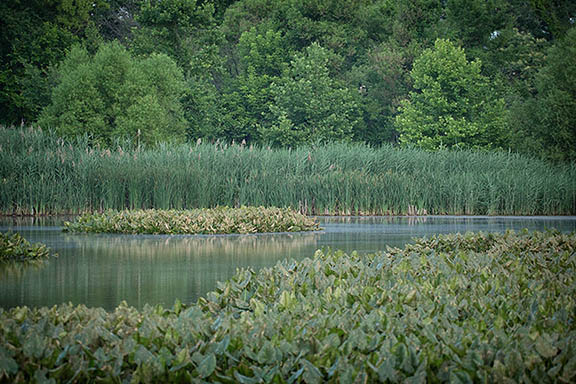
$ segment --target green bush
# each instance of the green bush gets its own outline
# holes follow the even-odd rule
[[[23,307],[0,312],[0,380],[15,382],[50,379],[60,382],[77,381],[189,382],[195,380],[248,383],[269,382],[342,383],[365,382],[573,382],[576,377],[576,282],[575,267],[576,234],[509,232],[505,234],[475,234],[442,236],[420,241],[404,250],[392,249],[387,253],[366,255],[316,251],[314,258],[299,262],[285,261],[259,272],[243,270],[193,305],[176,304],[172,310],[148,306],[140,311],[122,304],[110,314],[102,309],[68,305],[34,309]]]
[[[81,216],[74,222],[65,222],[63,230],[77,232],[114,233],[155,234],[218,234],[309,231],[319,229],[318,224],[314,218],[307,217],[288,208],[242,207],[238,208],[218,207],[213,209],[175,210],[107,211],[103,213],[85,214]]]
[[[41,260],[50,257],[50,250],[43,244],[38,243],[32,244],[25,239],[20,234],[16,233],[12,234],[8,233],[0,233],[0,263],[13,262],[23,262]]]

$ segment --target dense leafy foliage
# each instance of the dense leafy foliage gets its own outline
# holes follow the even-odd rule
[[[218,42],[219,34],[214,32],[210,27],[214,22],[214,8],[213,3],[193,0],[151,0],[143,3],[137,17],[138,25],[134,30],[134,37],[132,42],[133,50],[139,54],[163,53],[172,57],[185,72],[202,70],[199,66],[214,53],[215,46]]]
[[[480,61],[468,62],[463,50],[456,47],[448,40],[437,40],[433,49],[425,50],[415,62],[411,74],[415,91],[410,93],[410,97],[405,103],[396,119],[401,143],[414,145],[428,149],[435,149],[443,147],[480,148],[498,147],[505,137],[505,116],[504,99],[494,99],[487,79],[481,73],[481,65]]]
[[[576,376],[576,347],[574,313],[576,293],[575,266],[576,236],[557,233],[509,233],[503,234],[473,234],[440,236],[381,254],[362,255],[355,252],[349,255],[336,251],[317,251],[314,257],[299,262],[285,261],[259,272],[244,269],[193,305],[176,304],[173,309],[147,307],[140,311],[122,304],[112,312],[82,306],[62,305],[49,308],[0,310],[0,378],[13,382],[27,382],[33,380],[82,381],[86,380],[184,382],[195,380],[248,383],[265,382],[471,382],[572,382]]]
[[[328,63],[330,56],[329,52],[317,45],[313,45],[307,48],[304,55],[296,57],[290,64],[289,68],[280,79],[271,85],[271,95],[274,103],[270,106],[271,118],[271,126],[261,128],[261,134],[264,141],[285,146],[293,146],[306,143],[349,140],[352,136],[360,118],[360,112],[351,92],[329,77]]]
[[[49,257],[51,254],[50,250],[43,244],[38,243],[33,245],[20,235],[17,233],[12,234],[8,233],[0,233],[0,263],[13,262],[24,262],[41,260]]]
[[[92,46],[98,41],[97,28],[90,14],[105,7],[105,2],[100,0],[34,0],[26,1],[9,0],[0,2],[0,123],[17,123],[36,119],[40,110],[48,104],[49,90],[52,83],[51,68],[64,58],[67,49],[80,41]]]
[[[573,43],[576,2],[567,0],[398,0],[328,0],[324,1],[214,0],[87,1],[9,0],[0,4],[0,123],[7,124],[36,121],[40,115],[54,117],[40,121],[68,134],[84,133],[88,124],[94,137],[115,137],[140,134],[148,142],[165,141],[186,131],[186,138],[233,141],[264,145],[291,146],[309,144],[319,141],[356,141],[374,144],[407,142],[431,148],[457,146],[490,148],[499,147],[543,156],[558,161],[573,160],[574,134],[573,94],[569,86],[574,82],[570,49]],[[142,70],[138,84],[139,98],[110,111],[112,103],[99,93],[101,76],[117,76],[117,69],[108,64],[97,77],[93,70],[63,70],[73,44],[83,44],[91,55],[111,42],[118,42],[127,48],[134,62],[154,58],[154,68],[167,67],[168,78],[178,79],[178,90],[169,97],[140,82],[143,77],[156,84],[158,71]],[[444,60],[431,60],[441,50],[438,44],[443,45]],[[70,93],[85,103],[65,98]],[[423,81],[426,73],[435,81]],[[169,68],[175,65],[182,76]],[[175,64],[167,64],[166,54]]]
[[[249,207],[232,208],[226,207],[218,207],[211,209],[181,210],[148,210],[126,211],[107,211],[102,213],[84,214],[72,222],[65,222],[63,230],[75,232],[111,233],[154,234],[217,234],[279,232],[292,232],[318,230],[319,226],[315,219],[307,217],[290,209],[284,208]]]
[[[118,142],[113,150],[91,147],[85,139],[65,141],[52,134],[33,129],[0,128],[0,212],[21,214],[76,213],[109,209],[176,209],[209,208],[217,206],[266,206],[289,207],[308,214],[510,214],[576,214],[576,168],[574,164],[552,165],[547,162],[506,152],[454,151],[443,150],[435,153],[411,148],[399,149],[386,146],[377,149],[358,144],[337,143],[288,149],[272,149],[236,144],[184,144],[144,149],[130,142]]]
[[[108,144],[115,138],[128,136],[150,144],[163,140],[174,140],[183,139],[185,131],[180,99],[184,92],[184,85],[181,71],[167,55],[154,54],[144,60],[135,60],[120,44],[112,43],[100,47],[97,53],[91,58],[86,49],[74,47],[59,68],[60,84],[53,90],[51,103],[43,112],[38,123],[42,126],[54,128],[61,134],[67,136],[87,134],[100,143]]]
[[[568,32],[566,36],[548,51],[548,55],[542,68],[535,76],[535,96],[527,99],[515,110],[513,125],[524,138],[521,142],[537,151],[544,151],[549,158],[576,160],[576,27]]]

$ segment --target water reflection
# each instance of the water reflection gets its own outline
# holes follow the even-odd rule
[[[73,279],[60,276],[53,276],[64,284],[72,285],[75,291],[82,294],[80,302],[94,301],[105,303],[111,307],[123,300],[135,306],[141,307],[146,303],[158,303],[164,305],[172,305],[176,297],[188,303],[195,300],[200,292],[204,293],[214,288],[216,281],[226,280],[235,273],[237,268],[247,266],[258,268],[270,266],[283,257],[298,258],[309,249],[316,249],[316,234],[271,236],[266,235],[238,236],[195,237],[183,236],[143,236],[84,235],[78,236],[68,235],[63,238],[68,245],[75,244],[73,257],[67,257],[65,263],[57,269],[64,272]],[[84,267],[80,270],[76,269],[80,258]],[[97,287],[96,292],[92,291],[93,287]]]
[[[18,305],[48,306],[64,302],[82,303],[112,309],[122,300],[141,308],[145,303],[170,306],[177,298],[185,302],[195,301],[198,297],[215,288],[217,280],[225,280],[234,274],[237,268],[250,266],[255,269],[273,265],[283,258],[301,259],[312,255],[317,248],[326,247],[348,251],[371,252],[385,250],[387,246],[402,246],[412,238],[438,233],[474,231],[503,231],[507,229],[536,229],[557,228],[563,231],[576,231],[576,218],[572,218],[430,217],[332,217],[320,218],[325,231],[317,233],[206,236],[124,235],[63,234],[59,227],[66,218],[0,219],[0,231],[14,230],[33,242],[42,241],[60,255],[39,268],[21,268],[0,270],[0,307],[10,307]]]
[[[7,278],[16,278],[20,279],[27,271],[32,271],[40,269],[46,266],[50,262],[47,260],[32,260],[34,261],[14,262],[0,263],[0,280]]]
[[[327,216],[319,218],[325,223],[353,223],[376,224],[399,224],[411,226],[426,223],[429,218],[439,218],[436,216],[386,216],[335,216],[331,217]]]

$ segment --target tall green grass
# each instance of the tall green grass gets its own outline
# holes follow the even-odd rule
[[[396,149],[389,146],[374,148],[359,144],[335,144],[276,150],[238,145],[210,144],[161,145],[152,149],[140,149],[130,142],[117,143],[112,151],[90,146],[86,138],[65,141],[50,133],[30,128],[0,128],[0,212],[7,214],[37,214],[76,213],[109,209],[170,209],[202,208],[223,205],[236,207],[244,205],[291,207],[308,214],[459,214],[551,215],[576,213],[576,164],[553,165],[544,161],[505,152],[446,151],[430,152],[413,149]]]

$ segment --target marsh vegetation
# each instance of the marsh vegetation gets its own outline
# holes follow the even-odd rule
[[[19,262],[32,262],[46,259],[51,256],[50,249],[43,244],[38,243],[32,244],[18,233],[0,233],[0,264],[4,263]]]
[[[85,214],[78,217],[74,222],[64,222],[64,230],[72,232],[149,234],[229,234],[238,233],[243,234],[254,233],[311,231],[320,229],[318,223],[314,218],[308,217],[288,208],[242,207],[238,208],[218,207],[211,209],[179,210],[146,210],[106,211],[102,213]]]
[[[226,382],[348,382],[361,381],[401,382],[407,379],[432,382],[462,381],[466,382],[489,381],[571,382],[574,378],[575,332],[572,316],[576,303],[575,260],[576,234],[518,232],[501,234],[446,235],[420,240],[403,250],[395,248],[383,253],[366,255],[318,250],[314,256],[298,262],[286,260],[258,272],[245,268],[193,305],[175,304],[173,308],[147,306],[141,311],[122,304],[110,313],[102,309],[68,305],[34,309],[23,307],[0,311],[1,373],[3,379],[12,382],[27,382],[37,377],[58,380],[142,380],[184,382],[197,379]]]
[[[249,206],[289,207],[305,214],[376,215],[420,214],[563,215],[576,213],[576,165],[572,163],[554,165],[546,161],[503,151],[495,152],[465,150],[432,152],[420,149],[384,147],[375,148],[360,144],[331,144],[300,147],[296,149],[276,149],[238,144],[208,143],[161,145],[146,149],[132,142],[117,142],[113,149],[105,149],[90,144],[87,138],[66,141],[51,133],[31,128],[0,128],[0,211],[4,214],[54,214],[92,212],[110,209],[182,209]]]

